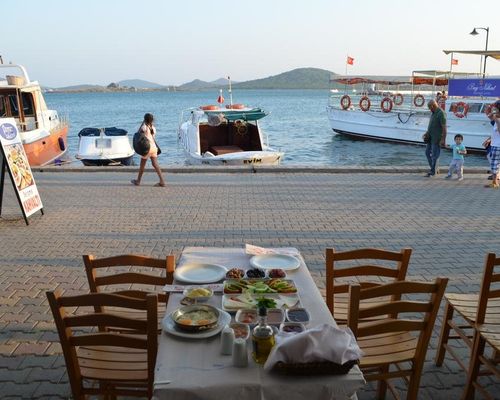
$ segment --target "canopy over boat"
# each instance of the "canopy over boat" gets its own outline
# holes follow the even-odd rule
[[[444,53],[448,55],[449,54],[453,53],[454,54],[467,54],[484,56],[493,58],[497,60],[500,60],[500,50],[448,50],[443,50]]]
[[[84,128],[79,132],[78,136],[93,137],[99,137],[101,133],[102,129],[100,128]],[[126,130],[114,127],[107,127],[109,128],[104,128],[104,135],[107,136],[124,136],[128,135]]]
[[[251,109],[237,110],[225,109],[209,110],[205,110],[206,115],[223,114],[225,119],[229,121],[241,120],[246,121],[255,121],[263,118],[269,114],[260,108],[253,108]]]
[[[374,78],[366,77],[358,76],[360,77],[335,76],[330,79],[330,83],[331,82],[350,85],[365,84],[374,84],[393,85],[410,84],[411,82],[410,77],[397,77],[394,79],[381,79],[381,77]]]

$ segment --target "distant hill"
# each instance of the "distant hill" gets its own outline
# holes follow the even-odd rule
[[[204,81],[199,79],[195,79],[195,80],[185,83],[177,87],[180,90],[192,91],[208,89],[215,88],[220,86],[211,82]]]
[[[122,86],[139,88],[148,89],[158,89],[163,88],[166,86],[160,84],[144,80],[138,79],[129,79],[127,80],[123,80],[118,82],[119,85]]]
[[[281,74],[260,79],[243,82],[234,85],[235,88],[242,89],[329,89],[329,80],[332,73],[331,71],[315,68],[298,68]]]

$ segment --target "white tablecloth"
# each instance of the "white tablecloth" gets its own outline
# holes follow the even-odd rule
[[[360,369],[356,366],[345,376],[328,376],[292,377],[266,373],[261,366],[251,360],[251,341],[248,342],[249,366],[245,368],[232,367],[232,357],[219,355],[220,335],[208,339],[196,340],[185,339],[162,333],[160,339],[155,374],[154,398],[160,400],[229,400],[233,399],[242,400],[318,400],[355,398],[356,391],[364,385],[365,381]],[[335,324],[335,323],[300,254],[301,267],[293,271],[288,271],[288,277],[295,281],[302,304],[309,312],[311,316],[310,327],[323,323]],[[243,249],[229,248],[186,247],[183,252],[178,264],[179,268],[185,263],[194,261],[219,264],[229,268],[238,267],[245,269],[250,267],[249,261],[251,256],[246,255]],[[182,294],[171,294],[167,310],[167,314],[178,308]],[[221,295],[212,297],[210,305],[221,307]]]

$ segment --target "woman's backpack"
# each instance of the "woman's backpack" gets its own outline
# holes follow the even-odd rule
[[[142,156],[146,156],[149,153],[150,149],[150,144],[149,140],[141,130],[140,129],[134,134],[133,141],[133,145],[134,151],[138,154]]]

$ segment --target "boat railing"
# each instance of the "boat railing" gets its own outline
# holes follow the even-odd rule
[[[427,102],[436,97],[432,93],[420,92],[409,93],[397,92],[381,91],[377,92],[340,93],[331,93],[328,104],[330,108],[351,111],[378,112],[389,113],[394,112],[417,113],[428,113]]]

